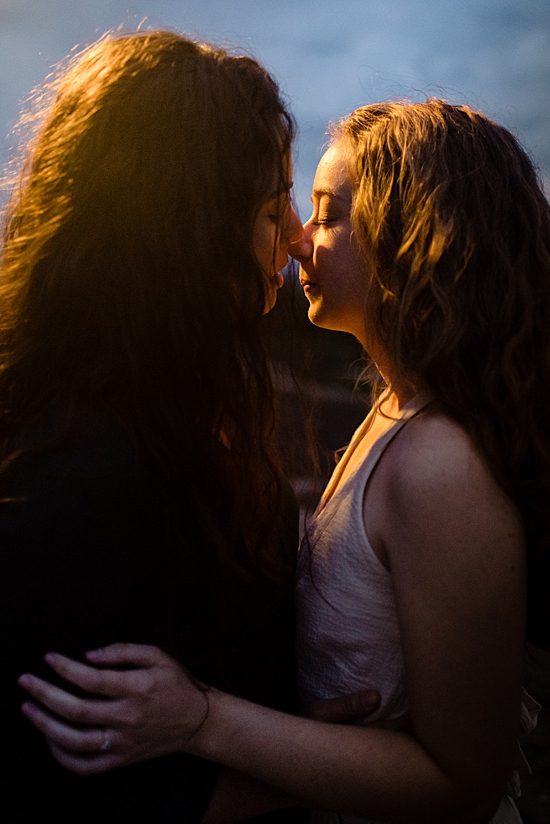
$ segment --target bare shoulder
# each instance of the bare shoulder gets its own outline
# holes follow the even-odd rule
[[[406,503],[410,498],[418,504],[425,495],[438,498],[461,493],[478,497],[480,493],[492,494],[504,501],[509,500],[497,483],[489,469],[484,458],[465,431],[454,421],[436,407],[426,409],[407,423],[390,445],[384,458],[386,481],[391,494]]]
[[[473,533],[498,543],[506,536],[521,544],[521,520],[515,506],[496,481],[479,450],[461,427],[436,407],[430,407],[406,424],[390,444],[377,469],[371,500],[375,508],[378,537],[387,546],[404,546],[403,536],[427,549],[439,545],[443,536],[446,543],[464,542],[471,545]]]
[[[525,557],[522,521],[516,507],[497,483],[479,450],[460,426],[432,405],[405,424],[388,446],[371,478],[365,499],[365,526],[374,551],[390,572],[400,630],[414,734],[446,770],[460,776],[469,786],[492,784],[497,788],[509,769],[517,727],[525,605]]]

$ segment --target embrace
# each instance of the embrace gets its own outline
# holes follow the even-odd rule
[[[521,821],[513,801],[523,760],[517,737],[532,724],[538,705],[521,689],[525,640],[546,648],[550,640],[550,210],[530,160],[511,134],[479,112],[441,100],[366,105],[329,127],[330,140],[314,178],[311,216],[303,227],[291,204],[294,122],[270,74],[254,60],[165,30],[107,35],[79,56],[46,88],[41,116],[23,154],[4,217],[0,291],[0,536],[4,616],[3,725],[7,735],[2,820],[11,824],[52,821],[58,824],[220,824],[239,821],[500,824]],[[274,306],[289,255],[297,261],[313,324],[355,335],[373,365],[373,407],[346,447],[298,550],[298,507],[274,446],[275,411],[271,373],[262,340],[262,316]]]

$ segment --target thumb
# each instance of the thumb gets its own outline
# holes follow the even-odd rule
[[[321,699],[309,704],[304,713],[305,717],[331,723],[345,723],[360,719],[374,712],[380,704],[381,698],[379,693],[372,689],[366,689],[330,699]]]

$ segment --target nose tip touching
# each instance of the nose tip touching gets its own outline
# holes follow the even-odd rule
[[[308,230],[308,223],[302,225],[300,222],[299,230],[292,239],[289,246],[289,253],[293,258],[299,262],[303,262],[309,258],[311,253],[311,239]]]
[[[303,228],[302,223],[297,213],[294,208],[291,208],[287,228],[287,233],[288,241],[291,246],[299,241],[303,233]]]

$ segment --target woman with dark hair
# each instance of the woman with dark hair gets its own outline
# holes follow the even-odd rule
[[[108,36],[78,56],[45,90],[40,117],[7,206],[1,263],[0,306],[0,529],[4,642],[2,725],[8,762],[4,772],[3,822],[199,822],[212,794],[218,771],[205,761],[182,755],[169,756],[86,781],[60,768],[20,712],[21,694],[13,685],[21,670],[39,671],[43,653],[52,647],[78,657],[89,647],[118,639],[159,644],[210,684],[287,712],[295,710],[293,594],[298,511],[271,442],[274,421],[270,373],[260,338],[261,316],[274,305],[291,241],[301,234],[301,225],[290,204],[292,123],[273,80],[256,61],[163,30]]]
[[[536,706],[520,689],[525,638],[541,645],[549,643],[550,371],[550,210],[529,160],[509,132],[467,107],[432,99],[420,104],[396,103],[362,107],[334,129],[332,144],[319,164],[313,191],[313,214],[293,248],[314,324],[355,334],[371,358],[379,378],[372,411],[355,434],[322,499],[301,554],[297,593],[299,667],[304,702],[352,692],[362,685],[377,688],[383,697],[375,721],[387,724],[408,714],[409,729],[325,724],[269,710],[212,688],[204,692],[164,652],[119,644],[88,654],[96,669],[53,654],[49,660],[56,673],[105,700],[79,699],[28,675],[21,682],[50,712],[28,703],[24,711],[46,735],[60,763],[81,773],[93,773],[145,758],[148,752],[186,751],[241,770],[321,810],[341,810],[343,814],[313,813],[313,821],[518,822],[509,776],[520,760],[517,745],[521,717],[526,727]],[[112,746],[109,753],[100,752],[106,729]],[[116,673],[113,665],[135,667],[130,673]]]

